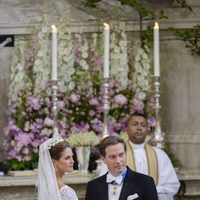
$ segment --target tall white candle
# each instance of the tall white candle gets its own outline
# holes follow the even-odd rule
[[[109,42],[110,32],[110,28],[109,24],[105,23],[104,24],[104,78],[109,78]]]
[[[154,76],[159,77],[160,75],[160,63],[159,48],[159,26],[157,22],[156,21],[154,28]]]
[[[57,29],[55,25],[51,25],[52,31],[52,75],[51,73],[52,80],[57,80]]]

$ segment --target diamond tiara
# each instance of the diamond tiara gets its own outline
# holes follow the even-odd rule
[[[51,149],[51,147],[56,145],[58,143],[64,141],[60,136],[55,136],[57,137],[54,137],[50,139],[49,140],[47,145],[47,149]]]

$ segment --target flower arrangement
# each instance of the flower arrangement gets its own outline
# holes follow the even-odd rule
[[[68,138],[66,139],[72,147],[91,146],[94,146],[100,142],[100,137],[95,134],[95,132],[91,131],[87,131],[85,132],[70,134]]]
[[[10,99],[8,113],[9,118],[7,126],[5,128],[5,145],[7,152],[8,164],[11,169],[32,169],[37,166],[38,152],[38,148],[41,143],[52,136],[52,130],[53,120],[52,111],[51,86],[48,81],[50,78],[50,67],[43,57],[50,55],[48,44],[48,33],[45,25],[41,26],[31,41],[23,42],[19,38],[16,42],[11,70],[11,82],[9,96]],[[103,130],[103,98],[102,61],[103,49],[102,47],[103,33],[92,33],[89,38],[86,33],[78,33],[72,34],[69,27],[65,26],[62,21],[59,30],[58,53],[59,63],[58,74],[59,78],[58,85],[58,106],[57,125],[60,133],[63,138],[68,138],[72,145],[88,144],[93,145],[98,137],[93,134],[100,135]],[[118,134],[125,130],[126,121],[130,113],[135,111],[146,112],[151,119],[154,115],[153,108],[154,99],[151,94],[150,79],[151,72],[149,51],[139,45],[137,53],[134,51],[132,43],[128,43],[127,37],[125,29],[125,24],[113,27],[111,35],[111,63],[110,61],[111,75],[109,85],[110,104],[108,129],[110,134]],[[154,126],[153,120],[149,120],[150,126]],[[137,79],[133,74],[137,72]]]

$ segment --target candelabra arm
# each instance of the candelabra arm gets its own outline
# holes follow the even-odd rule
[[[104,118],[103,134],[102,137],[104,138],[108,136],[109,136],[108,126],[109,116],[110,103],[109,102],[109,78],[104,78],[104,86],[103,84],[104,90],[104,98],[103,96],[104,100],[103,102]]]

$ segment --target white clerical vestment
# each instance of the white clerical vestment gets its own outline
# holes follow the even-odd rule
[[[153,147],[156,153],[158,160],[158,182],[157,187],[156,185],[159,200],[173,200],[174,195],[177,193],[180,186],[180,184],[175,171],[169,158],[165,152],[163,150]],[[136,144],[130,143],[133,150],[135,161],[136,171],[144,174],[148,175],[148,164],[145,150],[144,145],[145,147],[145,143],[141,144]],[[107,166],[104,164],[100,166],[98,170],[100,175],[106,174],[107,170]]]
[[[157,189],[159,200],[173,200],[173,196],[177,193],[180,186],[180,184],[174,169],[170,160],[166,153],[163,150],[153,147],[156,153],[158,161],[158,180]],[[135,161],[136,171],[144,174],[148,175],[148,167],[146,155],[145,148],[144,149],[145,144],[135,144],[131,143],[131,144],[135,158]]]

